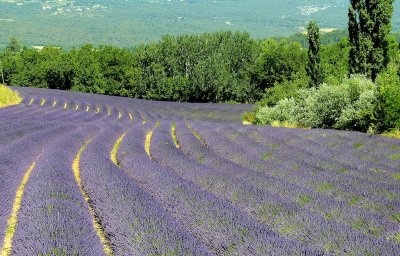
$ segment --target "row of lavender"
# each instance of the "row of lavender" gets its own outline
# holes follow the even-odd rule
[[[236,113],[252,106],[207,105],[154,102],[35,89],[17,88],[25,98],[24,104],[0,110],[0,205],[0,239],[6,235],[8,218],[13,210],[13,199],[25,172],[33,161],[36,165],[25,187],[12,246],[12,255],[298,255],[400,255],[400,210],[399,197],[400,143],[394,140],[354,133],[320,130],[293,130],[265,127],[246,127],[232,121],[241,119]],[[72,168],[77,151],[85,145],[79,160],[81,184],[76,181]],[[117,145],[117,164],[111,160],[110,152]],[[94,221],[102,228],[100,237]],[[111,247],[111,253],[104,249]]]
[[[187,103],[161,102],[99,95],[95,95],[73,92],[33,88],[13,87],[24,99],[24,104],[53,106],[63,108],[65,107],[72,110],[76,110],[105,113],[118,117],[120,112],[123,119],[129,119],[131,114],[133,118],[148,120],[168,120],[172,119],[185,120],[206,120],[222,122],[241,122],[241,113],[252,109],[253,105],[233,104],[219,104]]]

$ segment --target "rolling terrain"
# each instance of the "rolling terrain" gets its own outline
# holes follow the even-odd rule
[[[55,45],[70,48],[84,43],[105,44],[127,47],[158,40],[164,34],[174,34],[199,33],[226,30],[248,31],[254,38],[265,38],[273,36],[285,36],[302,31],[310,20],[316,20],[320,26],[327,31],[334,29],[345,29],[347,25],[347,14],[348,0],[291,0],[284,1],[270,0],[266,1],[254,0],[117,0],[110,1],[98,0],[0,0],[0,32],[3,36],[0,40],[0,48],[7,44],[9,37],[14,35],[27,45]],[[393,24],[395,32],[400,29],[400,22],[398,18],[400,14],[400,3],[395,0],[395,10]]]
[[[253,107],[249,105],[198,104],[159,102],[41,89],[15,87],[24,100],[21,104],[0,109],[0,255],[400,255],[400,141],[361,133],[329,130],[311,130],[245,126],[240,123],[241,113]]]

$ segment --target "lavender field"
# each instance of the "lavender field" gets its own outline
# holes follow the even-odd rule
[[[156,102],[52,90],[14,87],[24,99],[21,104],[0,109],[0,255],[234,255],[400,255],[400,140],[358,133],[329,130],[311,130],[248,126],[241,125],[241,114],[254,106],[247,105],[229,105]]]

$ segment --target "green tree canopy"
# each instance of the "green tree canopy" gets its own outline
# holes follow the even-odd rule
[[[308,40],[309,44],[308,53],[308,63],[306,68],[307,74],[310,78],[310,87],[318,87],[322,84],[323,80],[322,65],[321,67],[320,48],[321,48],[320,39],[319,28],[315,22],[310,22],[307,29],[308,33]]]

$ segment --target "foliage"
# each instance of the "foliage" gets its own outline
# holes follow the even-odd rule
[[[324,82],[331,84],[338,82],[347,77],[348,77],[348,58],[350,46],[347,38],[344,38],[335,44],[324,46],[322,46],[321,51],[321,66],[324,78]]]
[[[292,81],[284,81],[281,83],[277,83],[272,87],[267,89],[265,93],[263,94],[263,98],[257,103],[260,107],[267,106],[274,106],[281,100],[285,98],[293,98],[297,97],[297,89],[307,88],[309,84],[309,78],[306,76],[300,76],[302,77],[297,77]]]
[[[6,47],[6,51],[8,51],[15,54],[16,53],[17,53],[21,51],[21,47],[20,43],[16,37],[15,36],[11,36],[13,37],[10,37],[10,40],[7,46]]]
[[[307,29],[308,33],[308,40],[309,44],[308,53],[308,63],[306,67],[307,74],[310,78],[310,87],[317,87],[322,84],[323,80],[322,73],[323,75],[321,64],[320,50],[321,46],[320,39],[319,28],[315,22],[310,22]]]
[[[400,130],[398,129],[393,129],[393,130],[386,132],[382,133],[382,135],[387,137],[400,139]]]
[[[261,53],[257,59],[253,76],[253,80],[258,84],[259,89],[264,90],[272,87],[276,84],[286,81],[292,81],[297,77],[301,77],[306,75],[304,65],[307,59],[307,54],[305,49],[298,43],[289,43],[285,41],[277,41],[270,39],[263,42],[261,46]]]
[[[390,63],[388,69],[384,72],[378,76],[377,83],[379,87],[380,93],[380,101],[379,101],[381,113],[379,113],[382,120],[381,126],[382,124],[381,130],[385,130],[393,128],[400,128],[400,78],[399,76],[400,72],[399,65],[395,62]]]
[[[17,92],[13,91],[5,86],[1,84],[0,85],[0,108],[2,108],[8,106],[19,104],[22,100],[22,99]]]
[[[342,83],[340,82],[347,77],[348,71],[348,64],[347,62],[349,47],[348,41],[344,39],[333,45],[321,46],[321,66],[322,76],[327,83],[332,84]],[[261,106],[273,106],[281,99],[293,97],[297,97],[297,90],[308,87],[310,79],[306,74],[307,73],[299,71],[291,75],[291,79],[285,79],[281,82],[276,82],[273,87],[267,88],[261,100],[258,104]],[[306,61],[301,63],[296,63],[304,70],[306,70]]]
[[[374,0],[370,1],[362,0],[350,0],[351,5],[348,12],[349,20],[348,25],[351,48],[349,60],[350,74],[363,74],[375,80],[380,71],[386,67],[389,62],[389,47],[388,36],[391,30],[391,21],[393,10],[393,6],[394,0]]]
[[[271,124],[275,121],[282,122],[296,123],[301,126],[305,127],[320,128],[333,128],[349,130],[357,130],[366,132],[369,128],[374,128],[375,121],[375,110],[377,102],[377,88],[375,84],[361,76],[353,76],[352,78],[344,80],[343,83],[334,85],[322,84],[319,89],[312,88],[299,90],[297,98],[284,99],[278,102],[276,106],[272,107],[261,107],[256,114],[258,124]]]
[[[59,48],[49,46],[39,51],[29,48],[24,48],[21,53],[16,54],[6,51],[2,52],[6,82],[12,85],[61,89],[94,93],[158,100],[202,102],[253,102],[259,98],[257,85],[253,83],[251,79],[253,67],[259,47],[258,41],[251,39],[248,33],[219,32],[212,34],[173,36],[165,36],[160,42],[141,46],[131,50],[108,46],[95,47],[89,44],[66,52]]]
[[[243,121],[241,122],[245,125],[249,125],[254,124],[256,120],[256,116],[254,112],[255,111],[247,111],[243,114],[242,119]]]

